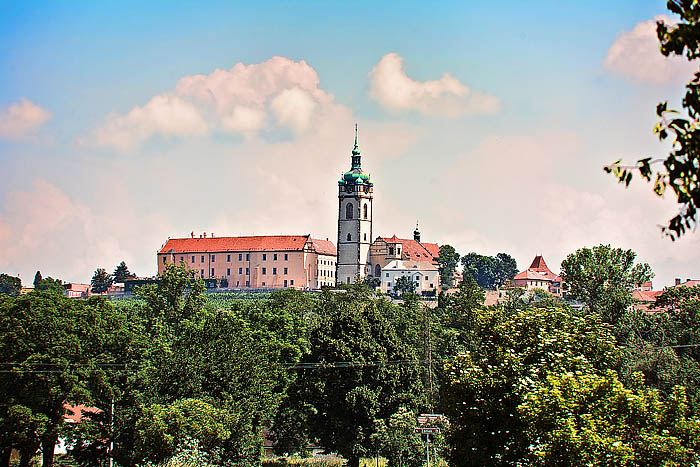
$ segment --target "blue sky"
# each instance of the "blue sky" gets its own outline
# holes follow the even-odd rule
[[[574,248],[604,243],[633,249],[657,271],[656,287],[667,285],[677,276],[698,277],[698,235],[673,243],[661,237],[657,228],[675,213],[673,202],[655,199],[649,187],[640,183],[625,191],[601,167],[619,157],[630,161],[664,151],[651,132],[656,102],[667,99],[676,107],[693,65],[659,61],[649,21],[666,12],[664,2],[503,2],[497,6],[473,2],[416,3],[402,2],[269,2],[264,4],[219,2],[6,3],[0,7],[0,269],[29,281],[35,270],[72,281],[87,281],[96,267],[111,269],[123,259],[141,276],[155,272],[154,251],[170,236],[213,230],[218,234],[311,233],[319,237],[335,238],[335,175],[348,166],[353,122],[359,121],[364,166],[377,185],[376,234],[408,236],[419,218],[426,240],[454,244],[460,252],[513,253],[522,269],[539,252],[555,267]],[[182,84],[201,74],[208,86],[214,83],[217,68],[228,81],[226,90],[214,91],[214,100]],[[261,79],[276,81],[270,90],[231,71],[238,64]],[[246,97],[229,98],[245,87]]]

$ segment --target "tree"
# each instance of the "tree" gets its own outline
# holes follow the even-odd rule
[[[121,261],[119,265],[115,269],[113,276],[113,282],[122,283],[126,280],[131,279],[135,277],[129,270],[125,262]]]
[[[65,289],[64,290],[63,282],[59,279],[53,279],[52,277],[48,277],[42,279],[35,283],[35,291],[44,291],[59,294],[63,294]]]
[[[412,327],[406,324],[419,319],[409,309],[395,305],[359,284],[351,284],[344,293],[322,292],[317,306],[309,320],[310,352],[301,360],[311,365],[320,363],[320,367],[300,371],[294,390],[298,401],[311,406],[307,411],[310,436],[331,452],[337,452],[349,460],[349,466],[358,467],[360,458],[372,453],[373,435],[377,429],[376,420],[387,419],[402,407],[415,408],[422,392],[419,370],[416,366],[396,363],[416,360],[417,354],[413,345],[419,323]]]
[[[622,183],[629,186],[635,172],[649,183],[654,179],[653,191],[658,196],[663,196],[669,187],[672,191],[680,207],[677,215],[670,219],[662,231],[674,240],[682,235],[697,222],[697,211],[700,206],[700,181],[698,177],[700,165],[700,128],[697,123],[700,113],[700,72],[696,72],[691,80],[686,86],[686,94],[681,104],[687,115],[681,117],[677,111],[668,109],[668,102],[657,104],[656,113],[660,120],[653,129],[661,142],[672,136],[673,141],[672,150],[666,159],[653,159],[649,157],[641,159],[633,166],[623,166],[619,160],[604,168],[606,172],[611,173]],[[680,22],[675,26],[670,26],[661,21],[657,21],[657,35],[661,44],[660,51],[664,56],[675,55],[685,55],[689,61],[700,57],[700,5],[692,0],[669,0],[666,5],[671,12],[680,16]]]
[[[100,294],[106,292],[112,284],[112,277],[102,268],[98,268],[95,272],[91,280],[91,288],[93,293]]]
[[[607,325],[601,323],[599,316],[592,314],[581,316],[570,310],[553,308],[530,308],[512,313],[496,308],[485,311],[473,310],[469,352],[459,354],[448,361],[445,369],[446,379],[443,385],[444,399],[444,411],[451,425],[447,443],[451,446],[449,464],[454,466],[515,465],[525,459],[532,440],[525,435],[526,424],[518,408],[525,400],[526,395],[548,376],[580,371],[588,373],[600,374],[617,363],[618,355],[616,343]]]
[[[40,272],[41,271],[37,271],[34,278],[33,284],[35,289],[37,288],[40,283],[42,279],[42,276]]]
[[[3,273],[4,274],[0,274],[0,294],[7,294],[13,296],[19,295],[21,288],[21,282],[20,278],[8,275]]]
[[[449,288],[448,286],[450,285],[460,259],[460,256],[452,246],[447,244],[439,246],[439,255],[437,259],[440,276],[440,282],[444,288]]]
[[[682,466],[697,465],[700,460],[700,421],[688,418],[683,387],[675,387],[667,401],[660,400],[657,392],[645,387],[642,375],[636,372],[632,388],[625,388],[611,369],[601,375],[585,372],[572,372],[548,375],[544,381],[528,393],[519,409],[526,424],[527,437],[531,443],[527,448],[531,465],[549,466],[556,465],[578,466],[603,465],[649,466]]]
[[[482,288],[492,290],[512,279],[518,273],[516,260],[506,253],[498,253],[495,257],[480,255],[474,252],[472,252],[462,257],[463,271],[464,276],[470,275]]]
[[[420,436],[415,431],[417,414],[405,407],[400,407],[398,411],[385,420],[376,420],[377,430],[375,437],[378,454],[387,458],[389,467],[420,467],[425,459],[425,448]]]
[[[414,293],[416,286],[412,279],[406,276],[402,276],[395,280],[394,290],[400,295],[408,293]]]
[[[631,250],[623,250],[619,248],[613,248],[609,245],[600,245],[592,248],[584,247],[567,256],[562,263],[562,278],[568,288],[567,294],[572,298],[583,302],[587,305],[590,311],[600,314],[604,320],[615,325],[623,313],[632,303],[631,290],[636,286],[652,279],[653,273],[647,263],[635,264],[636,253]]]

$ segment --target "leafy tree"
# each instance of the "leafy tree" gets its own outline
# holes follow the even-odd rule
[[[112,277],[102,268],[98,268],[95,272],[91,280],[91,288],[92,292],[100,294],[106,292],[112,284]]]
[[[568,288],[568,294],[571,298],[584,302],[592,312],[599,313],[605,321],[615,324],[632,302],[631,292],[634,286],[651,280],[653,273],[647,263],[635,264],[636,253],[631,250],[623,250],[619,248],[613,248],[609,245],[601,245],[591,248],[584,247],[567,256],[562,263],[562,277]]]
[[[439,246],[439,255],[437,259],[440,276],[440,282],[444,287],[450,284],[455,272],[460,259],[460,256],[452,246],[447,244]]]
[[[13,296],[19,295],[21,288],[21,282],[20,278],[8,275],[3,273],[4,274],[0,274],[0,294],[7,294]]]
[[[44,291],[59,294],[63,294],[65,289],[63,283],[60,279],[54,279],[50,277],[42,279],[35,283],[35,291]]]
[[[606,172],[611,173],[622,183],[628,186],[636,172],[647,182],[654,180],[653,191],[658,196],[663,196],[670,187],[680,206],[679,213],[671,219],[662,230],[674,240],[682,235],[697,222],[697,211],[700,204],[700,183],[698,176],[700,165],[700,128],[697,123],[700,113],[700,72],[696,72],[691,80],[686,86],[686,93],[682,103],[686,115],[678,117],[679,112],[668,109],[668,102],[657,104],[656,113],[660,120],[653,129],[661,141],[671,137],[673,141],[672,150],[666,159],[653,159],[649,157],[641,159],[633,166],[623,166],[619,160],[604,168]],[[666,5],[671,12],[680,16],[680,22],[675,26],[670,26],[661,21],[657,21],[657,35],[661,44],[660,51],[664,56],[675,55],[685,56],[689,61],[700,57],[700,5],[692,0],[669,0]]]
[[[299,395],[296,399],[310,405],[307,411],[310,437],[317,439],[328,451],[339,453],[348,460],[351,467],[358,467],[360,458],[372,452],[372,435],[377,431],[376,420],[387,419],[403,406],[411,408],[416,406],[421,394],[419,369],[412,365],[404,365],[397,362],[416,361],[416,351],[408,335],[415,335],[405,323],[418,319],[406,308],[397,306],[358,283],[344,287],[345,293],[322,292],[315,312],[310,318],[310,352],[301,360],[310,364],[321,363],[320,367],[301,370],[294,389]],[[399,332],[398,323],[404,324]]]
[[[519,409],[527,425],[527,438],[532,441],[528,448],[531,465],[549,466],[554,465],[580,466],[603,465],[648,466],[680,466],[697,465],[700,460],[700,420],[688,419],[684,390],[680,386],[675,388],[667,401],[661,401],[656,391],[645,388],[642,374],[636,373],[631,389],[625,388],[611,369],[601,375],[585,372],[569,372],[547,376],[543,382],[528,393]]]
[[[40,283],[42,279],[42,276],[40,271],[37,271],[34,278],[33,284],[35,289],[37,288]]]
[[[462,257],[463,273],[465,277],[470,276],[483,288],[492,290],[512,279],[518,273],[516,260],[506,253],[499,253],[494,257],[481,255],[472,252]]]
[[[526,424],[518,409],[527,394],[550,375],[581,371],[587,373],[600,374],[617,363],[618,353],[614,338],[607,325],[601,323],[597,315],[580,316],[569,310],[552,308],[529,308],[511,314],[497,308],[485,311],[473,310],[471,351],[453,357],[446,365],[446,380],[443,386],[445,412],[452,426],[447,440],[451,447],[450,466],[513,465],[526,457],[531,443],[525,432]]]
[[[136,276],[130,272],[125,262],[121,261],[119,265],[115,269],[114,273],[112,274],[113,278],[113,282],[122,283],[126,280],[131,279]]]
[[[401,295],[408,293],[414,293],[416,286],[412,279],[406,276],[401,276],[395,281],[394,290]]]
[[[425,448],[420,436],[414,431],[417,424],[417,414],[406,407],[400,407],[398,411],[385,420],[376,420],[377,432],[375,437],[378,453],[387,458],[389,467],[420,467],[425,461]]]

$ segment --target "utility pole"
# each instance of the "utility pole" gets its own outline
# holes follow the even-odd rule
[[[110,428],[110,433],[109,456],[109,467],[113,467],[113,448],[114,426],[114,395],[112,395],[111,402]]]

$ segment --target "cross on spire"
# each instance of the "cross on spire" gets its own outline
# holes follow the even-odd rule
[[[358,127],[356,122],[355,127],[355,137],[354,146],[352,152],[352,169],[361,169],[361,155],[358,144]]]

